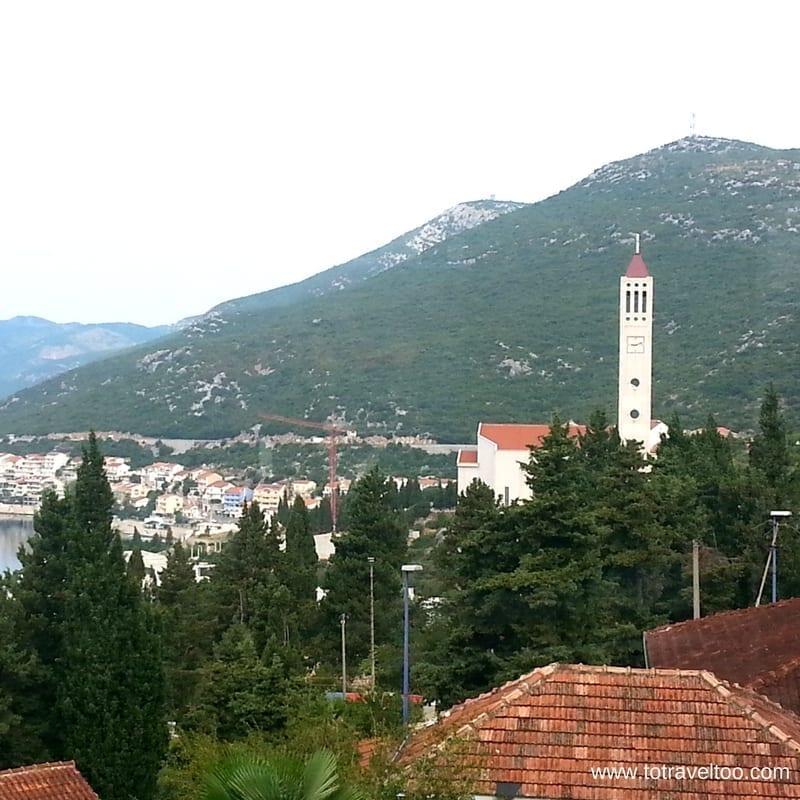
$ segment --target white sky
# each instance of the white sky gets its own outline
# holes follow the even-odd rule
[[[8,0],[0,8],[0,319],[28,313],[61,322],[130,321],[153,325],[204,312],[218,302],[293,282],[375,248],[461,201],[489,197],[533,202],[567,187],[603,164],[631,156],[688,134],[692,111],[696,113],[697,133],[747,140],[773,147],[800,147],[800,105],[797,101],[797,34],[800,12],[794,3],[681,0],[646,2],[538,2],[534,0],[371,0],[364,2],[117,0]]]

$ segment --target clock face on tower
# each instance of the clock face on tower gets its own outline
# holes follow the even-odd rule
[[[645,351],[645,337],[640,335],[636,336],[631,336],[629,335],[626,342],[627,346],[627,353],[634,354],[643,354]]]

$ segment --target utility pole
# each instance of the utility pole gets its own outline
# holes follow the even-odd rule
[[[422,565],[416,564],[403,564],[401,568],[403,579],[404,621],[403,656],[403,686],[402,705],[403,723],[404,727],[408,724],[409,716],[409,684],[410,662],[409,639],[409,574],[413,572],[418,572],[423,570]]]
[[[772,535],[769,554],[762,577],[758,595],[754,606],[758,607],[761,602],[768,572],[771,564],[772,570],[772,603],[777,602],[777,540],[779,529],[779,519],[791,516],[791,511],[772,510],[770,514],[772,525]]]
[[[346,701],[347,685],[346,654],[346,614],[342,613],[340,616],[341,636],[342,666],[342,686],[343,700]]]
[[[376,687],[376,671],[375,648],[375,623],[374,608],[374,557],[368,557],[370,581],[370,648],[371,670],[371,688],[374,695]]]
[[[693,542],[693,547],[692,552],[693,556],[692,563],[693,589],[693,618],[697,620],[700,616],[700,587],[699,564],[699,542],[695,539]]]

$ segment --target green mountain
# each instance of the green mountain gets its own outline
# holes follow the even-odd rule
[[[633,253],[634,231],[642,234],[642,253],[654,277],[654,415],[666,418],[676,410],[686,424],[703,423],[710,412],[732,429],[754,428],[762,389],[771,379],[786,402],[790,422],[797,424],[800,394],[793,375],[800,362],[800,340],[795,299],[800,285],[800,150],[779,151],[731,140],[691,137],[599,169],[578,184],[540,203],[507,207],[471,228],[448,231],[418,250],[381,266],[375,253],[291,287],[226,303],[172,336],[70,372],[7,399],[0,409],[0,432],[28,433],[96,429],[126,430],[161,436],[225,437],[259,423],[261,412],[322,420],[334,409],[361,432],[428,433],[446,441],[470,440],[479,420],[548,421],[553,411],[581,421],[597,406],[615,416],[619,280]]]

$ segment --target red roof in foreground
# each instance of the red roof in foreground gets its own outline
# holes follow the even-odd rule
[[[551,425],[545,424],[523,424],[501,423],[488,423],[480,422],[478,429],[478,435],[490,440],[496,444],[499,450],[518,450],[523,451],[530,447],[536,447],[541,446],[542,440],[549,434]],[[585,432],[586,426],[569,423],[569,435],[573,437]]]
[[[800,798],[800,718],[751,691],[723,683],[706,671],[657,670],[553,664],[528,674],[493,691],[453,708],[445,718],[412,734],[397,756],[400,763],[409,767],[424,756],[458,766],[458,780],[467,776],[476,794],[540,799],[611,800],[696,800],[714,798]],[[691,769],[741,767],[743,776],[692,777],[674,772],[679,765]],[[781,778],[754,780],[751,769],[789,769]],[[636,769],[636,774],[600,776],[591,770],[604,767]],[[653,768],[673,768],[673,775],[653,772]]]
[[[776,603],[731,611],[661,627],[644,633],[647,664],[653,667],[708,669],[723,679],[753,688],[800,714],[800,597]]]
[[[0,799],[5,800],[99,800],[98,796],[91,788],[77,769],[73,761],[49,763],[27,766],[0,772]]]
[[[633,257],[625,273],[625,277],[630,278],[646,278],[651,276],[644,261],[641,255],[637,253]]]

